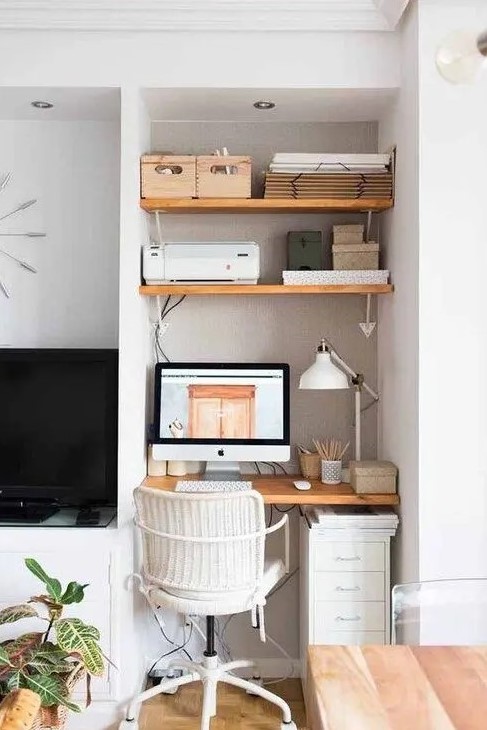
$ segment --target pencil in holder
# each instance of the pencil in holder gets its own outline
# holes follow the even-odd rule
[[[330,485],[336,485],[341,483],[342,462],[341,460],[335,461],[331,461],[321,460],[321,479],[322,483]]]
[[[304,453],[298,452],[300,471],[302,476],[309,479],[319,479],[321,470],[321,459],[318,453]]]

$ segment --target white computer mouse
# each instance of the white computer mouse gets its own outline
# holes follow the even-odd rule
[[[299,490],[304,491],[308,490],[311,488],[311,484],[309,481],[303,480],[298,480],[293,482],[294,486]]]

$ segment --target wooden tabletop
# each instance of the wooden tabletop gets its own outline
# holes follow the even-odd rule
[[[306,491],[298,491],[292,482],[303,478],[299,476],[263,476],[253,474],[245,476],[241,479],[252,481],[253,485],[263,496],[266,504],[338,505],[374,505],[389,506],[399,504],[399,497],[394,494],[356,494],[350,484],[343,483],[335,486],[327,486],[316,480],[309,480],[312,485],[311,489]],[[148,477],[142,482],[142,486],[168,490],[173,490],[178,479],[197,479],[201,477],[196,475],[185,477]]]
[[[309,648],[307,699],[308,723],[311,730],[485,730],[487,726],[487,647],[435,647],[379,646],[316,646]]]

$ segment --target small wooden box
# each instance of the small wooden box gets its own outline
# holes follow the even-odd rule
[[[369,242],[371,243],[349,244],[332,245],[333,259],[333,270],[379,270],[379,243]]]
[[[141,159],[141,198],[196,198],[196,156],[151,155],[143,155]]]
[[[251,157],[227,156],[223,157],[213,156],[198,156],[196,165],[197,173],[197,197],[202,198],[251,198]]]
[[[392,462],[384,461],[350,461],[350,481],[355,492],[359,494],[371,494],[375,493],[388,494],[396,494],[397,468]]]
[[[361,244],[364,240],[364,235],[365,227],[361,224],[349,224],[345,225],[333,225],[333,244]]]

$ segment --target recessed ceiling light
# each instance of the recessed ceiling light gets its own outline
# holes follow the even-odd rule
[[[253,105],[256,109],[261,110],[269,110],[274,109],[276,105],[275,104],[274,102],[261,100],[260,101],[256,101]]]
[[[32,101],[31,104],[34,108],[41,109],[49,109],[53,108],[54,105],[52,103],[44,101]]]

